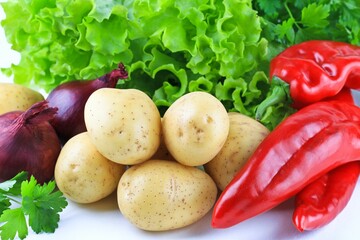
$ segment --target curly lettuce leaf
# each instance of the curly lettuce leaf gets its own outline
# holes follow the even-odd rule
[[[229,111],[239,111],[252,116],[256,107],[266,94],[269,83],[263,76],[267,70],[268,40],[262,37],[262,21],[250,0],[196,0],[192,1],[170,0],[85,0],[72,1],[68,0],[48,1],[44,0],[13,0],[1,4],[7,17],[1,22],[9,42],[21,55],[21,62],[4,71],[13,75],[15,82],[26,85],[34,85],[48,92],[61,83],[75,79],[93,79],[110,71],[120,62],[124,63],[129,73],[129,79],[120,83],[118,88],[136,88],[148,93],[162,112],[178,98],[190,91],[206,91],[219,98]],[[280,121],[286,113],[274,108],[268,118],[261,121],[268,126]],[[269,120],[273,116],[277,119]]]

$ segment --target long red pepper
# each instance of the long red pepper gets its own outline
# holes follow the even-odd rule
[[[295,207],[292,218],[294,224],[299,231],[316,229],[324,226],[332,221],[346,206],[349,201],[354,190],[360,173],[360,162],[351,162],[338,167],[327,173],[308,185],[297,194],[295,198]],[[354,101],[350,89],[344,88],[340,93],[333,97],[328,98],[327,100],[334,99],[354,104]]]
[[[259,105],[256,114],[256,118],[261,118],[267,107],[278,101],[292,103],[293,107],[300,109],[307,105],[320,100],[336,99],[351,103],[353,103],[353,99],[349,88],[359,89],[360,85],[360,47],[341,42],[316,40],[301,43],[288,48],[273,59],[270,66],[270,77],[272,80],[272,85],[270,91],[271,97]],[[338,194],[332,180],[332,176],[341,176],[345,177],[342,172],[350,173],[351,171],[346,168],[339,167],[315,181],[303,190],[308,193],[313,193],[313,195],[299,193],[296,197],[297,203],[302,202],[301,206],[297,204],[294,212],[293,219],[295,225],[300,230],[317,228],[326,224],[338,215],[346,205],[349,200],[357,180],[351,177],[341,179],[340,181],[349,188],[342,188],[342,194]],[[353,173],[356,174],[359,166],[351,164]],[[326,185],[326,191],[318,191],[321,185],[325,188],[324,182]],[[343,183],[347,180],[347,184]]]
[[[356,106],[339,101],[313,103],[290,116],[281,123],[267,136],[244,166],[224,190],[215,205],[212,218],[212,227],[217,228],[227,228],[271,209],[296,194],[307,185],[322,175],[340,165],[360,159],[360,109]]]
[[[317,229],[329,223],[345,208],[348,203],[355,188],[360,172],[360,162],[356,161],[339,166],[308,185],[296,195],[295,202],[295,209],[292,218],[294,224],[299,231]]]

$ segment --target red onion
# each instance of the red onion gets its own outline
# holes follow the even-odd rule
[[[47,101],[42,101],[33,105],[26,111],[17,111],[5,113],[0,116],[0,183],[13,177],[18,173],[22,171],[26,171],[35,177],[39,183],[43,183],[53,179],[55,164],[61,149],[61,145],[58,137],[55,131],[48,121],[53,118],[58,109],[49,107]]]
[[[46,100],[49,102],[49,106],[58,108],[58,113],[51,122],[52,125],[61,139],[65,141],[78,134],[86,131],[84,119],[84,110],[85,104],[90,95],[96,90],[101,88],[108,87],[112,88],[116,87],[118,80],[127,78],[128,76],[123,64],[120,63],[116,69],[105,75],[93,80],[75,80],[61,84],[51,91]]]

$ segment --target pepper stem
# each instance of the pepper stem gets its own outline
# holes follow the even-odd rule
[[[271,81],[269,92],[267,96],[258,106],[255,113],[255,117],[257,120],[261,120],[267,109],[272,106],[282,102],[285,103],[287,102],[290,103],[292,102],[292,99],[290,95],[289,84],[284,81],[278,77],[274,76]]]

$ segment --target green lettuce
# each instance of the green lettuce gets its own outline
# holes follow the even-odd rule
[[[61,83],[76,79],[93,79],[110,71],[120,62],[124,63],[129,73],[129,80],[119,82],[118,88],[136,88],[146,92],[163,112],[178,98],[188,92],[197,91],[209,92],[221,100],[228,111],[237,111],[253,117],[257,107],[266,97],[270,84],[266,74],[268,63],[268,40],[262,36],[262,23],[257,11],[253,9],[251,0],[194,0],[190,1],[174,0],[49,0],[10,0],[1,4],[7,16],[1,23],[5,31],[8,42],[12,44],[12,48],[21,54],[20,62],[3,71],[14,76],[14,82],[26,85],[34,85],[48,92]],[[294,110],[288,104],[282,103],[268,109],[260,121],[271,129]]]

